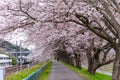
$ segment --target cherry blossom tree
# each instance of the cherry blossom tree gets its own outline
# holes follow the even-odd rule
[[[64,13],[64,15],[62,17],[64,17],[64,20],[61,21],[61,18],[58,20],[58,18],[54,21],[53,19],[53,21],[57,23],[64,22],[73,22],[79,25],[81,25],[88,28],[91,31],[95,34],[102,38],[110,43],[110,44],[114,49],[116,52],[116,56],[114,64],[113,75],[113,80],[118,80],[120,79],[119,74],[119,65],[120,67],[119,62],[120,62],[119,53],[119,45],[118,45],[120,41],[119,36],[119,30],[120,32],[119,27],[119,0],[115,1],[117,0],[112,1],[106,0],[108,1],[99,0],[95,1],[97,0],[80,0],[72,1],[64,0],[62,1],[66,4],[61,4],[60,8],[57,8],[56,12],[56,16],[57,15]],[[61,7],[64,9],[60,10],[58,9],[61,9]],[[66,6],[66,7],[63,6],[67,5]],[[71,6],[72,4],[72,8]],[[67,7],[69,8],[66,8]]]
[[[112,1],[106,0],[107,1],[101,0],[58,0],[41,0],[43,1],[35,0],[15,0],[9,1],[3,0],[2,4],[0,7],[1,10],[0,15],[2,15],[1,21],[2,23],[0,26],[2,26],[0,30],[0,33],[5,33],[13,31],[17,29],[26,29],[27,33],[31,36],[28,37],[35,43],[37,47],[46,46],[48,46],[48,44],[52,44],[52,40],[55,41],[56,39],[66,35],[69,40],[73,42],[70,43],[75,43],[77,44],[72,44],[72,47],[79,47],[77,43],[77,37],[79,41],[83,41],[79,39],[81,35],[76,37],[76,34],[73,35],[74,31],[78,33],[82,32],[78,27],[82,29],[87,28],[85,29],[89,30],[104,40],[116,51],[116,57],[114,63],[113,76],[113,80],[119,80],[120,78],[119,74],[120,58],[119,51],[120,53],[119,46],[120,39],[119,30],[119,4],[119,0],[117,2],[116,0]],[[99,46],[100,45],[99,43],[101,39],[97,39],[98,41],[91,39],[92,41],[86,44],[88,45],[89,44],[93,46],[91,52],[93,51],[96,55],[91,58],[97,58],[98,59],[94,59],[94,61],[98,61],[99,53],[103,52],[105,57],[108,52],[109,52],[109,48],[107,46],[107,51],[105,45],[103,45],[99,47],[95,45],[93,45],[97,42]],[[70,27],[69,26],[75,27],[74,29]],[[71,39],[71,36],[76,38]],[[87,37],[92,37],[89,35],[87,35]],[[88,47],[88,52],[90,48],[91,47]],[[76,51],[76,49],[79,50],[77,48],[73,49]],[[76,31],[77,28],[80,31]],[[68,26],[69,28],[71,30],[68,30]],[[101,43],[104,44],[104,41]],[[51,48],[49,47],[49,49],[53,49]],[[104,60],[104,58],[103,57],[103,62]],[[70,33],[68,32],[71,31]],[[81,42],[80,43],[82,46]],[[94,52],[99,52],[97,53]]]
[[[86,0],[87,4],[88,4],[93,8],[95,9],[95,13],[97,10],[101,16],[101,18],[98,18],[97,15],[95,15],[93,16],[93,20],[89,20],[91,19],[89,18],[85,15],[80,16],[82,15],[78,13],[76,13],[76,17],[83,23],[85,27],[87,27],[93,32],[100,37],[108,41],[114,49],[116,52],[116,56],[114,64],[113,75],[113,80],[118,80],[120,79],[119,72],[119,65],[120,67],[119,62],[120,61],[119,58],[120,60],[119,55],[119,45],[118,45],[120,40],[119,37],[119,18],[115,16],[119,16],[119,1],[113,0],[115,1],[107,1],[109,0],[105,1],[101,0],[96,1],[92,0],[88,0],[87,2]]]

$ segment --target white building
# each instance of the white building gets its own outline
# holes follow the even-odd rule
[[[12,61],[12,59],[10,59],[8,55],[4,54],[0,54],[0,67],[7,67],[11,65]]]
[[[22,61],[22,64],[29,62],[27,60],[27,56],[18,56],[18,60],[17,61],[19,65]]]

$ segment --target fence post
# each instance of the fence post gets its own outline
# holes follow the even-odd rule
[[[5,68],[4,67],[0,67],[0,80],[5,80]]]

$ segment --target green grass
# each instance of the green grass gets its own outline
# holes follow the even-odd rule
[[[52,67],[52,62],[50,62],[46,68],[41,75],[39,80],[48,80]]]
[[[43,62],[39,64],[38,64],[33,67],[32,67],[29,69],[25,69],[19,72],[8,77],[7,76],[5,80],[22,80],[23,79],[32,73],[40,68],[47,63],[49,62]]]
[[[108,75],[99,73],[97,71],[95,75],[91,75],[86,71],[88,70],[84,68],[80,69],[65,63],[62,63],[71,69],[84,78],[86,79],[84,80],[112,80],[112,77]]]

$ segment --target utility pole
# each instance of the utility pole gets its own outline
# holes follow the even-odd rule
[[[10,55],[10,51],[8,51],[9,53],[9,68],[11,64],[11,62],[10,64],[11,60]]]
[[[21,44],[22,44],[20,39],[20,70],[22,70],[22,49]]]
[[[15,56],[16,54],[17,66],[17,73],[19,71],[19,67],[18,60],[18,54],[16,50]],[[18,42],[16,40],[16,46],[18,46]]]

